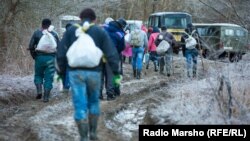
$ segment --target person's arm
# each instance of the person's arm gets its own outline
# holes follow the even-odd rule
[[[125,45],[125,33],[120,32],[116,32],[117,47],[118,54],[119,53],[120,53],[124,50],[126,46]]]
[[[54,37],[55,37],[57,45],[58,47],[58,45],[60,41],[60,40],[57,33],[53,31],[54,32],[52,32]]]
[[[147,35],[144,31],[143,33],[144,43],[144,50],[147,50],[148,46],[148,42]]]
[[[65,34],[64,34],[62,39],[58,44],[56,55],[57,71],[57,73],[61,75],[65,74],[67,66],[67,61],[66,54],[68,49],[72,43],[70,42],[71,36],[75,36],[73,35],[71,35],[70,31],[66,31]]]
[[[36,56],[36,54],[35,49],[38,42],[37,39],[36,35],[37,37],[37,31],[35,31],[32,36],[29,44],[28,50],[30,51],[30,55],[31,55],[34,60]]]
[[[108,63],[111,68],[111,69],[114,74],[114,75],[118,75],[119,73],[119,55],[117,50],[112,40],[108,34],[106,33],[108,32],[102,32],[100,37],[101,37],[101,44],[100,48],[101,48],[104,54],[104,56]]]

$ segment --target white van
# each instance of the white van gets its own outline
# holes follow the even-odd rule
[[[131,32],[132,31],[135,29],[136,24],[140,26],[140,28],[143,24],[143,21],[139,20],[126,20],[127,24],[127,28],[129,28]]]
[[[81,21],[79,17],[71,15],[65,15],[58,17],[60,18],[60,22],[59,25],[60,29],[59,34],[62,36],[66,29],[65,30],[65,26],[69,23],[80,23],[80,21]]]

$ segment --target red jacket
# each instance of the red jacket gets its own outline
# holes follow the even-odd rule
[[[148,47],[148,51],[151,52],[152,51],[156,51],[156,47],[155,43],[154,43],[159,33],[152,33],[149,38]]]

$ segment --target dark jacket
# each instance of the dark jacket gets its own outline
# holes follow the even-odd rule
[[[163,40],[167,41],[170,45],[170,47],[168,51],[168,52],[172,52],[173,51],[173,47],[176,45],[176,41],[173,35],[172,34],[172,33],[165,31],[163,32],[161,32],[157,37],[155,41],[156,46],[158,46],[162,40],[160,39],[159,38],[160,35],[163,36]]]
[[[92,26],[85,32],[90,35],[94,41],[96,46],[100,48],[103,52],[114,74],[118,74],[118,69],[119,57],[117,52],[112,41],[106,32],[100,27],[96,25]],[[66,55],[67,51],[69,48],[77,38],[75,35],[75,32],[77,28],[76,26],[71,26],[65,33],[60,43],[59,44],[57,51],[56,60],[59,68],[58,73],[60,74],[64,74],[68,65],[67,63],[67,59]],[[94,68],[68,68],[71,69],[81,69],[86,70],[101,71],[103,63],[101,61],[100,65]]]
[[[107,25],[103,26],[106,31],[107,31],[115,46],[119,54],[124,50],[126,46],[125,47],[125,43],[124,36],[125,38],[125,33],[118,23],[116,21],[112,21]]]
[[[37,56],[35,55],[44,54],[48,54],[55,55],[55,53],[48,53],[36,52],[35,49],[39,42],[43,34],[43,32],[42,34],[43,29],[39,29],[35,31],[32,36],[30,41],[28,50],[30,50],[31,55],[33,58],[33,59]],[[57,32],[56,34],[53,30],[52,32],[50,32],[55,38],[56,40],[57,46],[59,42],[59,38],[57,34]]]

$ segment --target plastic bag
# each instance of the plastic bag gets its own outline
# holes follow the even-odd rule
[[[189,36],[185,41],[185,47],[188,49],[194,49],[197,44],[197,42],[195,38],[189,35]]]
[[[97,47],[96,46],[93,40],[89,35],[82,31],[82,28],[78,28],[76,31],[76,36],[77,34],[78,38],[70,47],[66,54],[68,61],[69,66],[71,67],[75,67],[92,68],[98,66],[103,55],[102,51]]]
[[[165,40],[162,40],[158,46],[157,45],[156,51],[158,55],[165,55],[166,51],[170,48],[170,44]]]
[[[39,42],[35,50],[38,51],[48,53],[52,53],[56,52],[57,43],[56,42],[55,38],[51,33],[46,30],[44,30],[43,33],[43,35],[39,41]]]

